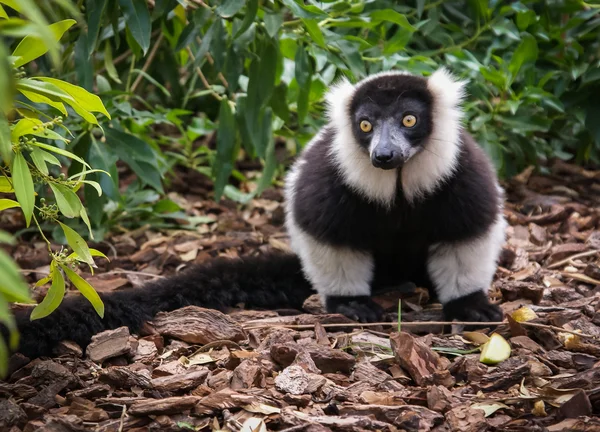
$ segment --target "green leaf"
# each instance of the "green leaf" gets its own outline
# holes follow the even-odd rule
[[[108,0],[86,0],[86,13],[88,29],[87,40],[87,48],[88,58],[92,56],[96,48],[96,44],[103,19],[105,9],[108,3]]]
[[[80,212],[80,216],[88,228],[89,235],[91,240],[94,240],[94,237],[91,225],[86,209],[82,205]]]
[[[65,281],[62,272],[57,268],[56,261],[52,261],[51,266],[51,275],[52,284],[42,302],[37,305],[33,310],[31,314],[31,320],[36,320],[48,316],[55,310],[56,310],[63,300],[65,293]]]
[[[104,318],[104,305],[101,299],[98,294],[91,285],[80,276],[69,268],[63,264],[59,264],[69,279],[82,294],[91,303],[98,315],[102,318]]]
[[[45,42],[44,39],[36,35],[31,35],[24,38],[15,49],[11,55],[18,58],[14,63],[13,67],[20,67],[45,54],[49,48]],[[67,30],[77,22],[72,19],[67,19],[52,24],[48,27],[52,34],[55,41],[59,41]]]
[[[12,193],[15,191],[14,190],[8,178],[4,176],[0,176],[0,193]]]
[[[151,24],[150,15],[145,1],[135,0],[118,0],[126,22],[131,34],[140,47],[145,55],[149,49],[151,33]]]
[[[407,30],[414,32],[417,30],[415,27],[410,24],[405,16],[392,9],[384,9],[382,10],[377,10],[373,11],[370,15],[372,22],[376,23],[385,21],[394,23]]]
[[[16,86],[19,91],[25,90],[31,92],[44,96],[53,101],[59,102],[60,101],[71,103],[76,102],[70,95],[53,84],[31,79],[24,78],[19,80],[18,79]]]
[[[308,112],[308,108],[312,73],[312,66],[306,48],[303,46],[299,45],[296,52],[295,65],[295,77],[298,84],[298,123],[302,125]]]
[[[532,35],[525,33],[522,38],[522,41],[513,54],[508,68],[511,74],[511,83],[512,83],[524,64],[535,62],[538,56],[538,46],[536,40]]]
[[[217,148],[216,157],[213,169],[213,174],[215,178],[214,192],[216,201],[220,200],[230,175],[233,168],[233,153],[235,146],[235,142],[236,134],[234,117],[228,100],[222,99],[220,104],[219,117],[219,122],[217,134]]]
[[[225,0],[222,4],[217,7],[216,11],[221,17],[225,18],[229,18],[234,16],[244,6],[245,0]]]
[[[235,34],[234,39],[238,37],[244,33],[253,23],[257,13],[258,9],[258,0],[248,0],[247,3],[246,13],[243,21],[240,27]]]
[[[11,140],[17,142],[20,137],[27,135],[32,135],[48,139],[55,140],[67,141],[65,138],[52,130],[44,127],[44,122],[36,118],[21,118],[13,128],[11,132]]]
[[[105,44],[104,57],[104,65],[108,74],[111,79],[120,84],[122,83],[120,79],[117,71],[114,65],[112,55],[112,50],[111,45],[109,41]]]
[[[0,249],[0,293],[1,293],[0,297],[3,297],[7,300],[12,302],[31,303],[32,301],[30,296],[29,287],[22,276],[19,268],[14,261],[4,251]]]
[[[282,2],[289,8],[294,15],[300,18],[318,18],[326,16],[325,12],[313,5],[304,5],[304,2],[297,1],[291,0],[283,0]]]
[[[9,165],[12,160],[13,151],[12,153],[11,133],[7,118],[1,110],[0,113],[0,156],[3,161]]]
[[[265,13],[264,18],[263,18],[266,30],[268,35],[273,38],[277,35],[283,23],[283,18],[282,14],[278,12],[272,13]]]
[[[303,22],[307,30],[313,41],[317,43],[321,48],[326,48],[326,42],[322,32],[316,20],[312,19],[302,19],[302,23]]]
[[[82,205],[78,196],[68,187],[57,183],[50,182],[48,183],[54,194],[56,199],[56,202],[61,213],[68,218],[74,218],[79,216]]]
[[[11,199],[6,199],[0,198],[0,211],[6,210],[11,208],[20,207],[19,203]]]
[[[33,147],[32,151],[30,154],[35,165],[41,171],[46,175],[48,175],[48,169],[46,164],[48,163],[57,166],[63,166],[60,162],[55,156],[50,153],[43,150],[37,147]]]
[[[87,162],[86,162],[78,156],[66,150],[61,149],[57,147],[52,146],[39,142],[35,142],[30,145],[42,148],[51,152],[53,152],[74,160],[89,168],[90,167]]]
[[[108,127],[105,131],[106,142],[118,156],[122,160],[132,169],[143,182],[155,188],[158,192],[163,193],[162,178],[162,174],[159,168],[156,153],[148,143],[133,135]]]
[[[287,93],[288,87],[284,83],[280,83],[274,90],[271,99],[270,104],[275,114],[285,122],[289,122],[289,109],[287,101]]]
[[[25,159],[21,153],[17,153],[14,158],[11,172],[13,185],[17,199],[23,211],[25,218],[27,227],[29,227],[33,213],[35,201],[35,193],[33,181],[29,168]]]
[[[86,111],[91,112],[99,112],[105,115],[109,120],[111,118],[102,101],[97,95],[92,94],[83,88],[58,79],[43,77],[39,77],[38,80],[52,84],[66,93],[71,96],[72,99],[76,101],[77,106]],[[77,113],[76,107],[67,100],[65,102],[71,105]]]
[[[84,239],[74,230],[68,226],[60,222],[58,222],[62,229],[69,245],[82,261],[90,265],[90,266],[95,267],[95,264],[92,257],[88,246]]]

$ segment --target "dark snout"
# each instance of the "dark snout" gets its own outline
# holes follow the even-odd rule
[[[371,152],[371,162],[374,167],[386,170],[401,168],[408,159],[411,152],[409,143],[401,131],[396,125],[389,121],[384,121],[381,126],[381,130],[378,141],[374,143],[374,147]]]
[[[404,164],[405,160],[401,153],[400,149],[395,149],[389,145],[385,145],[381,146],[377,146],[374,150],[371,155],[371,160],[374,167],[387,170],[399,168]]]

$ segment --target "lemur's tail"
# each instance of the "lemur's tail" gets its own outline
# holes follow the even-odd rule
[[[279,308],[293,308],[300,309],[304,300],[313,293],[310,284],[303,275],[299,258],[290,254],[273,254],[256,257],[246,257],[233,260],[220,258],[205,264],[192,267],[177,275],[152,282],[142,287],[100,295],[106,307],[104,318],[100,318],[86,299],[80,296],[66,298],[58,309],[45,318],[33,321],[29,320],[30,310],[15,314],[20,335],[20,345],[18,351],[30,358],[51,355],[55,345],[62,340],[72,340],[84,348],[89,344],[92,336],[101,331],[126,326],[133,332],[137,332],[143,324],[160,311],[170,311],[189,305],[194,305],[223,311],[240,303],[244,303],[246,308],[274,309]]]

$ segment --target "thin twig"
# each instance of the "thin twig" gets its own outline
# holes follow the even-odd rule
[[[498,326],[508,324],[505,322],[489,322],[439,321],[416,321],[414,322],[403,322],[402,325],[406,327],[412,327],[428,325],[430,326],[447,325],[455,325],[478,326],[484,327],[491,326]],[[573,334],[583,338],[598,339],[593,335],[581,333],[555,326],[538,323],[526,322],[521,322],[520,325],[530,327],[543,328],[565,333]],[[392,327],[397,326],[397,322],[379,322],[377,323],[346,323],[320,324],[325,328],[361,327],[387,326]],[[259,325],[244,327],[245,330],[250,330],[277,327],[295,329],[313,329],[315,324],[295,325],[278,324],[277,323],[266,325]]]
[[[158,38],[144,64],[141,70],[144,74],[145,73],[154,59],[157,53],[158,49],[164,38],[164,34],[161,32]],[[136,79],[131,87],[131,92],[134,93],[137,87],[143,79],[143,75],[141,72]]]
[[[227,81],[220,71],[217,75],[217,76],[221,81],[226,88],[230,87]],[[211,65],[211,66],[214,65],[214,60],[212,56],[208,51],[205,55],[208,61]],[[197,36],[196,41],[200,46],[202,42],[199,36],[198,38]]]
[[[136,275],[147,276],[157,278],[164,278],[166,277],[162,275],[158,275],[150,273],[136,271],[124,270],[114,270],[104,273],[105,274],[131,274]]]
[[[210,90],[211,94],[218,100],[221,101],[222,97],[212,89],[211,85],[209,84],[200,67],[196,66],[195,68],[196,72],[201,80],[206,89]],[[193,61],[195,61],[195,57],[189,47],[187,47],[187,51]]]
[[[599,253],[600,251],[598,250],[590,250],[592,251],[581,252],[566,258],[562,260],[547,266],[547,269],[551,269],[559,267],[570,262],[575,259],[581,258],[589,256],[592,256]]]

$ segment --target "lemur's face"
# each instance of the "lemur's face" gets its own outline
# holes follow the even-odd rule
[[[404,75],[381,76],[359,85],[353,97],[350,109],[350,115],[354,136],[361,147],[369,156],[374,167],[387,170],[399,168],[416,154],[423,150],[423,145],[432,130],[432,97],[428,90],[425,79],[419,77]]]

